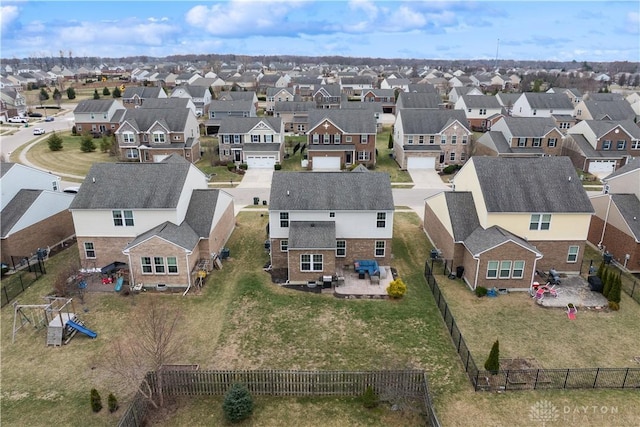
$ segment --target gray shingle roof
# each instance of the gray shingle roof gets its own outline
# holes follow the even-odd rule
[[[0,162],[0,177],[3,177],[15,164],[16,163],[6,162]]]
[[[442,102],[442,100],[437,93],[421,92],[401,92],[398,99],[398,103],[403,109],[408,108],[415,109],[413,108],[424,109],[437,109]]]
[[[312,101],[305,102],[289,101],[291,102],[281,101],[282,102],[276,101],[274,105],[274,111],[283,113],[288,112],[305,112],[316,109],[316,103]]]
[[[567,213],[593,213],[593,208],[585,191],[569,158],[565,156],[532,158],[482,157],[474,156],[469,161],[474,165],[485,203],[488,212],[524,213],[528,212]]]
[[[152,109],[156,110],[159,109],[184,109],[188,108],[189,103],[191,100],[187,98],[179,98],[176,97],[172,98],[150,98],[145,100],[139,109],[151,110]]]
[[[635,194],[611,194],[612,202],[616,205],[622,216],[627,223],[636,240],[640,242],[640,201]]]
[[[191,164],[177,155],[172,155],[164,161],[157,163],[94,163],[85,178],[69,209],[163,209],[176,207]]]
[[[523,239],[498,226],[493,226],[487,229],[480,227],[476,228],[464,241],[464,244],[471,253],[476,256],[488,250],[503,244],[509,241],[512,241],[519,244],[532,252],[540,255],[540,252],[533,246]]]
[[[239,100],[241,101],[223,101],[215,100],[210,102],[209,107],[209,111],[220,111],[224,112],[233,111],[238,111],[247,112],[252,110],[253,104],[251,101]]]
[[[571,101],[567,95],[563,93],[541,93],[527,92],[523,94],[528,101],[531,108],[534,109],[567,109],[571,110],[574,107]]]
[[[488,131],[478,138],[477,143],[481,144],[490,148],[494,151],[499,154],[504,154],[512,152],[509,142],[504,138],[503,132],[493,131]]]
[[[292,88],[272,87],[268,87],[266,93],[266,97],[274,96],[281,92],[285,92],[292,96],[294,95],[294,92]]]
[[[485,95],[465,95],[467,94],[461,96],[467,108],[500,108],[501,106],[498,100],[495,96]]]
[[[111,107],[115,100],[108,100],[100,99],[96,100],[92,99],[80,101],[74,110],[74,113],[103,113],[108,111]]]
[[[290,225],[288,247],[290,249],[334,249],[336,246],[335,221],[291,221]]]
[[[323,96],[336,97],[340,97],[342,93],[340,85],[336,84],[329,84],[327,85],[322,85],[316,89],[315,93],[313,94],[319,93],[323,95]]]
[[[467,120],[464,111],[460,110],[417,109],[402,109],[399,114],[402,124],[402,128],[405,135],[428,135],[440,133],[443,129],[454,121],[458,121],[460,126],[467,127]]]
[[[635,123],[631,120],[584,120],[587,124],[594,132],[597,138],[602,137],[611,131],[618,126],[620,126],[635,139],[640,139],[640,127]]]
[[[453,232],[453,238],[455,242],[460,242],[466,239],[476,228],[480,226],[476,210],[471,192],[452,192],[443,192],[447,205],[448,213],[451,221]]]
[[[271,117],[223,117],[218,133],[221,134],[245,134],[250,132],[255,126],[261,122],[271,128],[274,132],[279,133],[281,128],[282,120],[281,118]]]
[[[512,106],[521,95],[522,94],[514,93],[500,93],[496,94],[496,96],[501,102],[502,105],[507,106]]]
[[[322,109],[318,109],[309,111],[309,127],[310,131],[322,123],[325,119],[329,120],[346,133],[351,134],[376,134],[377,128],[375,116],[373,112],[368,110],[360,110]]]
[[[198,190],[193,190],[185,218],[185,221],[199,237],[208,238],[211,230],[220,190],[214,189],[202,189]]]
[[[135,109],[130,109],[125,112],[122,123],[129,122],[138,131],[147,131],[156,121],[168,128],[172,132],[184,132],[187,121],[189,116],[190,110],[186,108],[179,109],[169,108],[139,108]]]
[[[605,180],[630,172],[637,169],[640,169],[640,157],[637,157],[632,160],[606,177]]]
[[[43,190],[39,190],[21,189],[8,203],[0,213],[1,223],[0,221],[1,235],[2,237],[6,237],[9,232],[22,217],[35,201],[42,194]]]
[[[160,87],[152,86],[144,87],[146,86],[140,86],[138,87],[132,86],[130,87],[126,87],[123,95],[121,96],[124,98],[132,98],[137,95],[140,98],[146,99],[149,98],[158,98],[161,89]]]
[[[393,210],[394,206],[390,180],[388,174],[379,172],[361,173],[335,172],[274,172],[270,195],[270,210],[286,210]]]
[[[434,86],[430,84],[424,83],[412,83],[408,85],[409,92],[426,93],[437,93],[437,92]]]
[[[514,117],[506,116],[502,118],[514,137],[525,137],[529,138],[534,137],[544,137],[549,132],[555,128],[557,128],[554,120],[550,117]]]
[[[246,101],[253,102],[256,95],[254,91],[228,91],[224,92],[220,92],[218,96],[218,100],[222,100],[223,98],[227,100],[240,101]]]
[[[606,118],[610,120],[633,120],[635,117],[635,113],[629,103],[625,100],[617,101],[598,101],[588,100],[584,102],[586,108],[595,120],[600,120]]]
[[[199,241],[199,237],[185,221],[179,226],[167,221],[139,235],[125,247],[125,250],[135,246],[153,237],[157,237],[161,238],[188,250],[193,250]]]

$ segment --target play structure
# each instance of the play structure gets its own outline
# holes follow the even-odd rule
[[[573,303],[569,303],[568,305],[567,303],[567,312],[566,310],[567,315],[570,320],[576,320],[577,308]]]
[[[47,327],[47,345],[60,346],[67,343],[79,332],[84,334],[91,338],[97,338],[97,333],[87,328],[82,321],[77,318],[72,298],[45,297],[46,304],[22,305],[14,302],[14,317],[13,326],[12,343],[15,342],[16,333],[26,325],[28,324],[37,329]]]

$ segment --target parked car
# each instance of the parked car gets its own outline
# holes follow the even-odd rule
[[[44,116],[40,113],[34,112],[29,112],[28,115],[30,117],[34,117],[38,118]]]
[[[47,117],[45,118],[45,122],[50,122],[54,121],[54,117],[52,116]]]
[[[45,134],[45,130],[42,128],[34,128],[33,130],[33,134],[36,135],[41,135]]]
[[[9,124],[10,123],[27,123],[28,121],[26,118],[18,116],[15,116],[8,119]]]

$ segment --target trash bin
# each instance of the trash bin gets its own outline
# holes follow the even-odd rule
[[[259,197],[254,197],[253,200],[253,204],[255,205],[259,205],[260,200]]]
[[[265,200],[262,201],[263,206],[266,206],[267,205],[267,201]]]
[[[436,249],[432,249],[430,253],[430,258],[434,260],[437,259],[438,255],[438,250]]]
[[[225,259],[229,257],[230,256],[230,252],[229,248],[222,248],[220,255],[220,256],[221,259]]]
[[[463,276],[464,272],[464,266],[459,266],[457,267],[456,268],[456,277],[460,279]]]
[[[605,264],[610,264],[612,260],[613,256],[611,253],[605,252],[603,255],[603,260]]]

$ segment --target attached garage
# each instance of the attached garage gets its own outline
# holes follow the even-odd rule
[[[419,157],[413,156],[407,158],[407,169],[435,169],[435,157]]]
[[[341,161],[340,157],[319,157],[317,156],[312,158],[312,168],[314,171],[325,170],[329,170],[333,171],[335,170],[339,171],[341,167]]]
[[[276,162],[276,155],[247,155],[246,161],[248,168],[273,169]]]
[[[170,155],[153,155],[153,161],[156,163],[160,162],[167,158]]]
[[[591,160],[589,164],[588,172],[592,174],[601,173],[612,173],[614,170],[617,161],[609,160]]]

